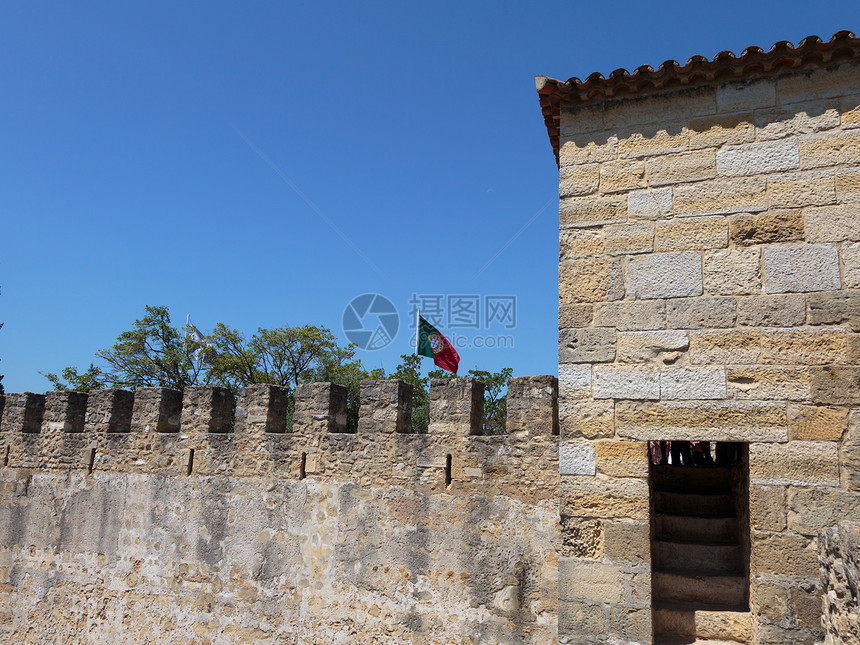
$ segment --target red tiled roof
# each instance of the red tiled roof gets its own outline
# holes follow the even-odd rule
[[[807,36],[795,47],[788,41],[776,42],[768,52],[757,46],[747,47],[739,57],[729,51],[720,52],[711,60],[699,55],[693,56],[683,66],[674,60],[665,61],[655,71],[650,65],[642,65],[631,73],[624,69],[617,69],[605,77],[597,71],[583,80],[575,77],[562,81],[542,76],[536,76],[536,87],[550,140],[558,164],[560,109],[561,100],[578,101],[583,104],[627,94],[637,94],[652,91],[732,79],[740,79],[761,76],[784,69],[795,69],[811,63],[826,64],[832,61],[860,58],[860,40],[849,30],[838,31],[827,43],[816,36]]]

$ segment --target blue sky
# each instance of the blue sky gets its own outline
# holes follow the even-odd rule
[[[464,341],[501,334],[513,337],[513,348],[460,348],[461,370],[512,367],[517,375],[557,372],[557,173],[534,89],[535,74],[566,78],[701,55],[817,35],[826,38],[841,29],[860,29],[858,2],[587,3],[219,2],[82,3],[6,3],[0,23],[0,223],[0,360],[6,391],[44,391],[50,385],[39,373],[89,365],[96,350],[108,346],[150,305],[167,305],[180,325],[188,313],[203,332],[221,321],[243,330],[309,323],[328,326],[346,343],[340,319],[351,298],[367,292],[385,294],[401,313],[400,332],[387,348],[357,353],[367,366],[394,369],[400,354],[412,351],[407,323],[411,294],[458,296],[516,295],[517,327],[456,331]]]

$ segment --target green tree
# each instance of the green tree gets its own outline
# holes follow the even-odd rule
[[[467,375],[472,377],[484,384],[484,409],[483,430],[484,434],[504,434],[506,430],[506,408],[507,382],[513,372],[512,368],[504,368],[497,372],[474,369],[468,371]]]
[[[101,389],[108,387],[105,375],[100,369],[91,363],[88,369],[82,373],[78,373],[77,368],[73,367],[67,367],[62,370],[61,375],[65,382],[54,373],[43,374],[51,383],[54,390],[73,390],[84,392]]]
[[[401,362],[389,376],[391,380],[398,379],[412,385],[413,391],[413,398],[412,421],[413,431],[419,433],[426,433],[429,426],[429,374],[426,378],[421,376],[421,356],[414,354],[403,354],[401,358]]]

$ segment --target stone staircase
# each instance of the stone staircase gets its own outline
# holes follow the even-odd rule
[[[732,492],[732,471],[730,466],[689,467],[675,466],[652,466],[654,517],[652,548],[652,590],[655,643],[661,645],[678,645],[696,643],[703,645],[734,645],[752,642],[752,622],[748,608],[745,548],[740,539],[741,531],[737,500]]]

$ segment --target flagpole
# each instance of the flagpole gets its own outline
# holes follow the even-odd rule
[[[420,308],[416,307],[416,332],[415,351],[415,355],[418,356],[418,349],[420,338]]]
[[[184,339],[185,353],[188,357],[188,331],[190,323],[190,313],[188,313],[186,321],[186,326],[184,335]]]

